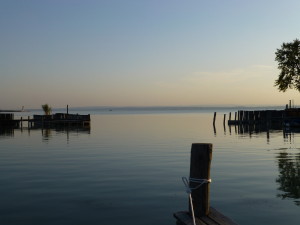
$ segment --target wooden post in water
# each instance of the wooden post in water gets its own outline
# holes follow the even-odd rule
[[[189,212],[185,211],[180,211],[174,214],[174,216],[177,220],[176,224],[181,225],[205,225],[237,225],[236,223],[210,206],[209,198],[210,186],[210,168],[212,157],[212,144],[208,143],[193,143],[191,149],[190,169],[189,190],[191,190],[191,197],[189,198],[189,202],[191,198],[195,219],[192,215],[191,207],[189,203]],[[201,184],[201,181],[208,181],[199,186],[199,181]]]
[[[225,127],[226,115],[226,114],[224,114],[223,124]]]
[[[191,149],[190,172],[190,178],[201,179],[205,179],[210,180],[210,168],[212,157],[212,144],[205,144],[193,143]],[[192,191],[192,202],[194,210],[195,217],[199,217],[204,216],[209,214],[210,202],[209,204],[210,183],[205,183],[198,188]],[[195,187],[199,185],[199,183],[190,182],[190,187]]]
[[[237,112],[235,112],[235,122],[237,119]]]
[[[20,121],[21,125],[21,130],[23,127],[23,120],[22,116]]]
[[[229,114],[229,120],[231,120],[231,111]]]
[[[215,125],[216,116],[216,112],[214,112],[213,125]]]

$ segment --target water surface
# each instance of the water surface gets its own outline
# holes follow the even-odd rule
[[[211,185],[211,205],[240,224],[300,224],[300,178],[300,151],[299,146],[300,134],[296,132],[285,133],[281,130],[240,133],[239,129],[223,127],[222,118],[218,117],[215,131],[212,125],[213,111],[196,112],[192,110],[180,111],[167,111],[119,112],[111,111],[102,112],[92,111],[91,128],[79,129],[64,128],[56,129],[27,129],[1,130],[0,137],[0,224],[123,224],[177,224],[171,214],[177,211],[186,210],[188,203],[181,177],[189,175],[190,148],[192,143],[213,143],[213,156],[211,176],[213,181]]]

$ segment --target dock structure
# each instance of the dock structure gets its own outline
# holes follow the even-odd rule
[[[189,211],[180,211],[173,214],[177,221],[177,225],[238,225],[234,221],[227,217],[210,206],[209,194],[210,192],[210,168],[212,156],[212,144],[203,144],[193,143],[191,150],[190,171],[190,175],[189,179],[183,178],[184,184],[186,185],[187,191],[189,195]]]
[[[73,114],[65,113],[57,113],[53,115],[33,115],[33,118],[31,122],[33,122],[37,124],[38,125],[89,125],[91,120],[90,118],[90,114],[86,115]]]
[[[16,126],[20,123],[18,121],[14,119],[14,114],[12,113],[0,113],[0,126]]]
[[[287,117],[287,111],[285,110],[263,110],[251,111],[239,110],[237,113],[237,119],[236,116],[234,120],[228,120],[228,125],[232,125],[251,124],[256,124],[275,123],[282,123]]]
[[[28,127],[39,126],[53,126],[66,125],[70,126],[75,125],[84,125],[82,126],[90,125],[91,117],[90,119],[90,114],[86,115],[73,114],[63,113],[58,113],[51,115],[33,115],[33,119],[28,116],[28,118],[23,118],[22,116],[19,120],[14,118],[14,114],[10,113],[0,113],[0,126],[4,126],[21,127],[23,126],[23,122],[28,122]]]
[[[228,121],[228,125],[258,125],[256,124],[263,125],[283,125],[296,126],[300,126],[300,108],[286,108],[288,109],[280,110],[258,110],[252,111],[240,110],[234,114],[236,115],[233,120],[229,119]]]

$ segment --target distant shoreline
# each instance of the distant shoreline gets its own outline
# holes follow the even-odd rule
[[[211,112],[218,112],[246,110],[246,111],[259,110],[284,110],[285,106],[281,105],[275,106],[256,106],[252,105],[244,106],[229,106],[231,105],[225,106],[226,105],[220,106],[214,106],[97,106],[75,107],[69,107],[69,112],[76,113],[80,113],[84,112],[92,114],[104,114],[127,113],[125,114],[132,113],[144,113],[148,112],[151,113],[180,112]],[[0,113],[39,113],[43,112],[41,108],[21,110],[0,110]],[[52,113],[66,112],[66,108],[56,107],[58,108],[52,108]],[[298,106],[293,107],[297,108]]]
[[[0,112],[29,112],[29,110],[0,110]]]
[[[167,106],[169,105],[163,106],[157,106],[153,105],[155,106],[77,106],[71,107],[69,105],[69,109],[83,110],[96,109],[148,109],[215,109],[219,109],[234,108],[239,109],[258,108],[274,109],[277,108],[285,108],[285,105],[197,105],[175,106],[177,105],[171,106]],[[56,110],[63,110],[67,108],[63,107],[54,107],[51,109]],[[39,108],[31,108],[30,111],[32,110],[36,111],[37,110],[42,110]],[[296,108],[300,107],[295,105],[294,108]],[[4,110],[0,110],[0,112],[2,111]]]

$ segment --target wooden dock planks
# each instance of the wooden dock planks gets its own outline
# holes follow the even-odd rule
[[[197,225],[238,225],[234,221],[227,217],[222,214],[212,207],[210,207],[210,212],[207,216],[203,216],[195,219]],[[180,211],[173,214],[173,215],[177,220],[177,224],[180,225],[193,225],[193,220],[189,213],[186,211]]]

